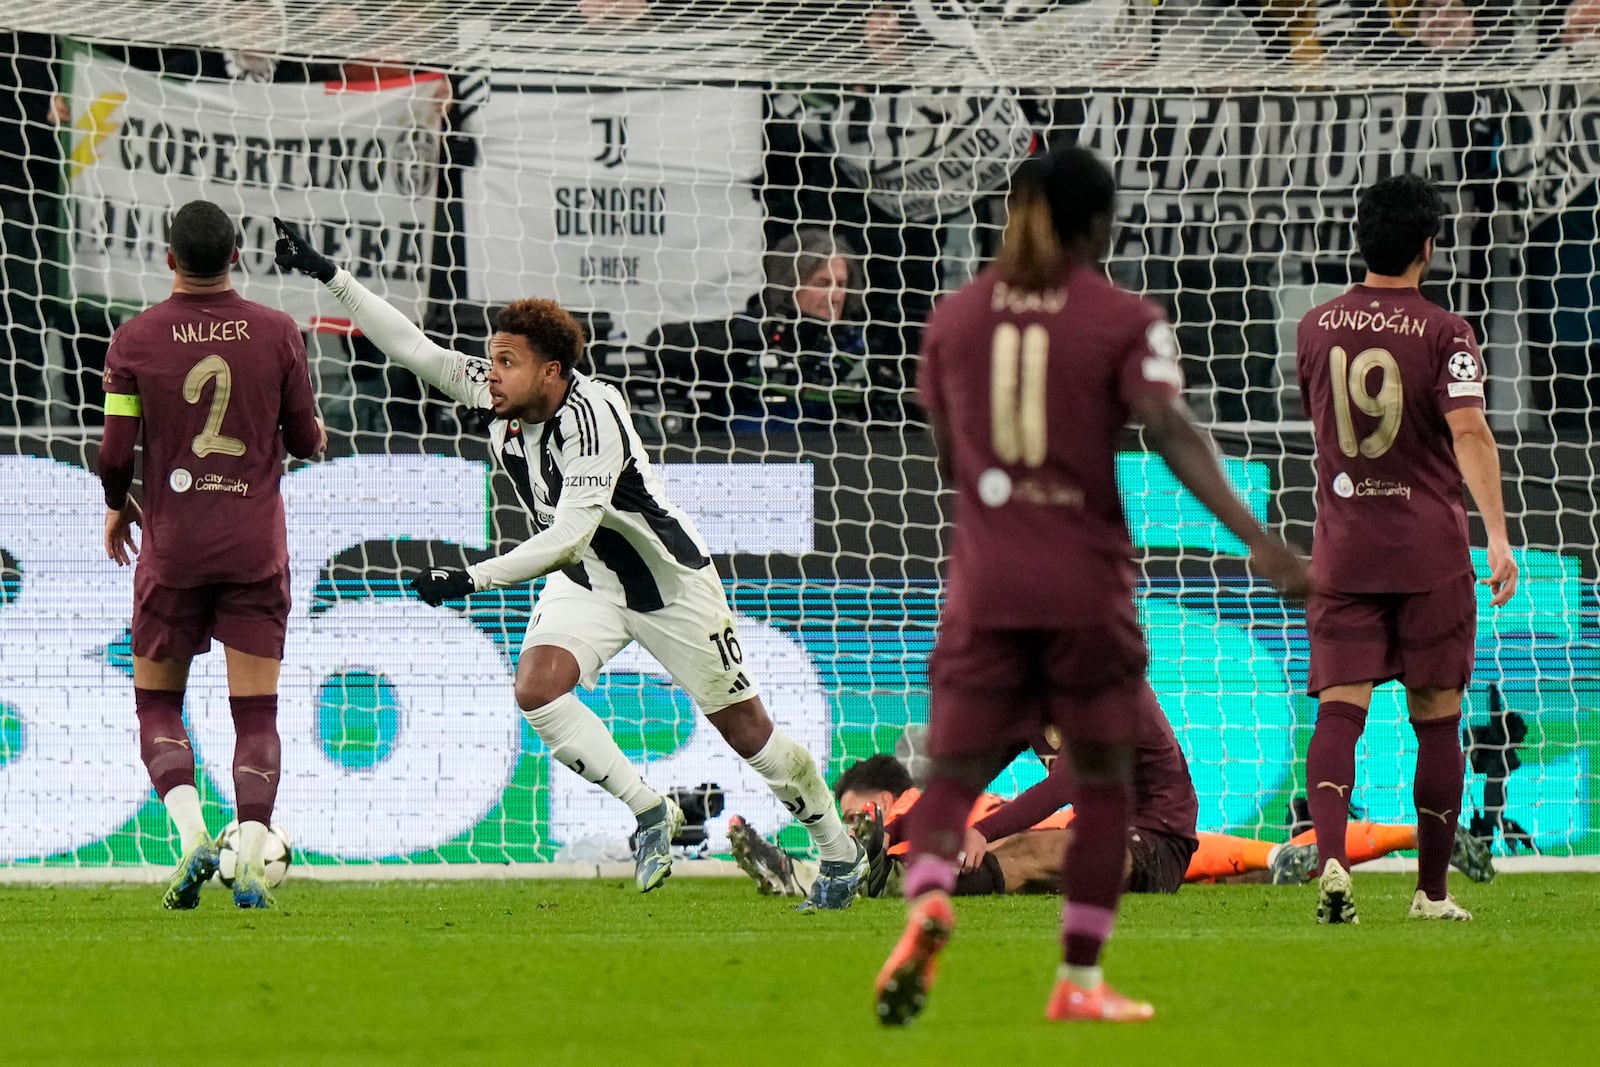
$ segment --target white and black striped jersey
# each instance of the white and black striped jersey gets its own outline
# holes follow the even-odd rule
[[[468,568],[480,590],[520,584],[552,571],[635,611],[654,611],[674,601],[685,575],[711,565],[709,551],[689,517],[669,501],[628,415],[624,399],[614,387],[574,371],[566,397],[549,419],[537,425],[498,417],[489,426],[493,451],[533,521],[535,535],[509,552]],[[350,311],[353,323],[389,357],[467,407],[489,409],[488,361],[437,346],[401,314],[341,270],[327,285]]]

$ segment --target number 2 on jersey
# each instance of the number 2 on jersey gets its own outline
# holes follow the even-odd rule
[[[1381,457],[1393,446],[1399,431],[1403,412],[1403,385],[1398,363],[1390,352],[1381,348],[1369,348],[1357,354],[1352,361],[1342,346],[1333,346],[1330,352],[1330,372],[1336,427],[1340,449],[1347,457],[1364,456],[1370,459]],[[1358,441],[1351,411],[1352,404],[1363,413],[1379,419],[1379,424],[1372,433]],[[1374,368],[1381,372],[1377,392],[1367,390],[1367,377]]]
[[[200,402],[205,383],[214,377],[215,381],[209,414],[204,429],[192,439],[191,449],[198,458],[215,453],[231,456],[243,456],[248,448],[242,440],[221,434],[222,425],[231,396],[231,368],[221,356],[212,354],[197,363],[186,376],[183,391],[185,401],[192,405]]]
[[[991,354],[991,417],[993,450],[1000,461],[1010,464],[1021,462],[1030,467],[1041,466],[1046,456],[1046,376],[1049,334],[1045,325],[1033,324],[1021,329],[1010,323],[1001,323],[994,332]]]

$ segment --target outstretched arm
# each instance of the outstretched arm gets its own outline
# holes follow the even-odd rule
[[[390,358],[428,384],[437,387],[459,403],[478,409],[491,407],[485,376],[488,361],[464,355],[435,344],[404,314],[380,298],[314,248],[292,225],[273,219],[279,233],[274,260],[281,270],[300,272],[319,279],[348,310],[354,325]]]
[[[581,560],[604,516],[604,512],[628,461],[628,448],[619,419],[590,397],[569,397],[558,415],[561,445],[562,488],[550,526],[507,553],[468,568],[477,590],[513,586]]]
[[[1477,407],[1461,407],[1446,412],[1446,420],[1452,432],[1457,462],[1487,532],[1490,575],[1480,581],[1491,588],[1491,605],[1498,607],[1510,599],[1517,587],[1518,568],[1510,552],[1501,484],[1501,472],[1496,444],[1483,410]]]
[[[602,518],[603,510],[600,505],[568,505],[563,501],[557,507],[552,525],[506,553],[471,566],[467,569],[476,590],[502,588],[523,583],[562,567],[576,563],[582,558]]]
[[[518,585],[581,560],[603,516],[603,507],[595,504],[568,503],[564,500],[558,505],[552,524],[508,552],[465,568],[430,568],[415,575],[409,584],[423,601],[433,606],[463,598],[474,592]]]
[[[1073,802],[1074,782],[1070,760],[1064,754],[1052,759],[1048,775],[972,827],[989,843],[1030,828]]]
[[[605,510],[628,459],[621,426],[614,418],[580,418],[574,413],[579,406],[591,413],[593,401],[584,398],[565,404],[560,413],[562,489],[550,524],[508,552],[465,568],[424,571],[411,584],[423,601],[435,605],[479,591],[516,585],[581,561],[604,517]]]
[[[1147,439],[1165,461],[1172,472],[1229,530],[1250,548],[1252,565],[1284,595],[1300,599],[1309,593],[1310,581],[1305,563],[1289,546],[1263,528],[1233,490],[1223,474],[1211,446],[1194,425],[1181,398],[1146,393],[1133,402],[1134,415],[1143,425]]]

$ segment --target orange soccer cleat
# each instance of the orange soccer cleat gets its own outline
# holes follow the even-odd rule
[[[954,929],[955,919],[948,896],[942,892],[933,892],[923,896],[912,905],[904,933],[877,976],[876,985],[876,1013],[883,1025],[904,1025],[921,1012],[936,974],[938,955],[948,941]]]
[[[1056,984],[1047,1009],[1047,1018],[1054,1021],[1075,1021],[1079,1020],[1121,1022],[1135,1022],[1151,1019],[1155,1012],[1150,1003],[1132,1000],[1118,993],[1103,981],[1092,990],[1085,990],[1068,980],[1062,979]]]

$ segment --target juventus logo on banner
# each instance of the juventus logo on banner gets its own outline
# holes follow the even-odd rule
[[[627,151],[627,119],[623,115],[613,117],[597,117],[590,120],[591,124],[603,127],[604,143],[600,153],[592,158],[607,168],[613,168],[625,162]]]
[[[761,283],[762,212],[748,191],[762,172],[763,94],[753,89],[622,90],[600,94],[538,91],[540,78],[496,72],[496,84],[518,92],[496,92],[496,106],[507,110],[485,131],[481,164],[465,175],[468,202],[485,208],[468,212],[470,292],[494,304],[521,298],[531,277],[553,280],[545,294],[569,306],[608,311],[628,337],[643,337],[662,324],[731,315]],[[486,207],[512,205],[514,223]],[[529,181],[549,190],[549,196],[528,197]]]

